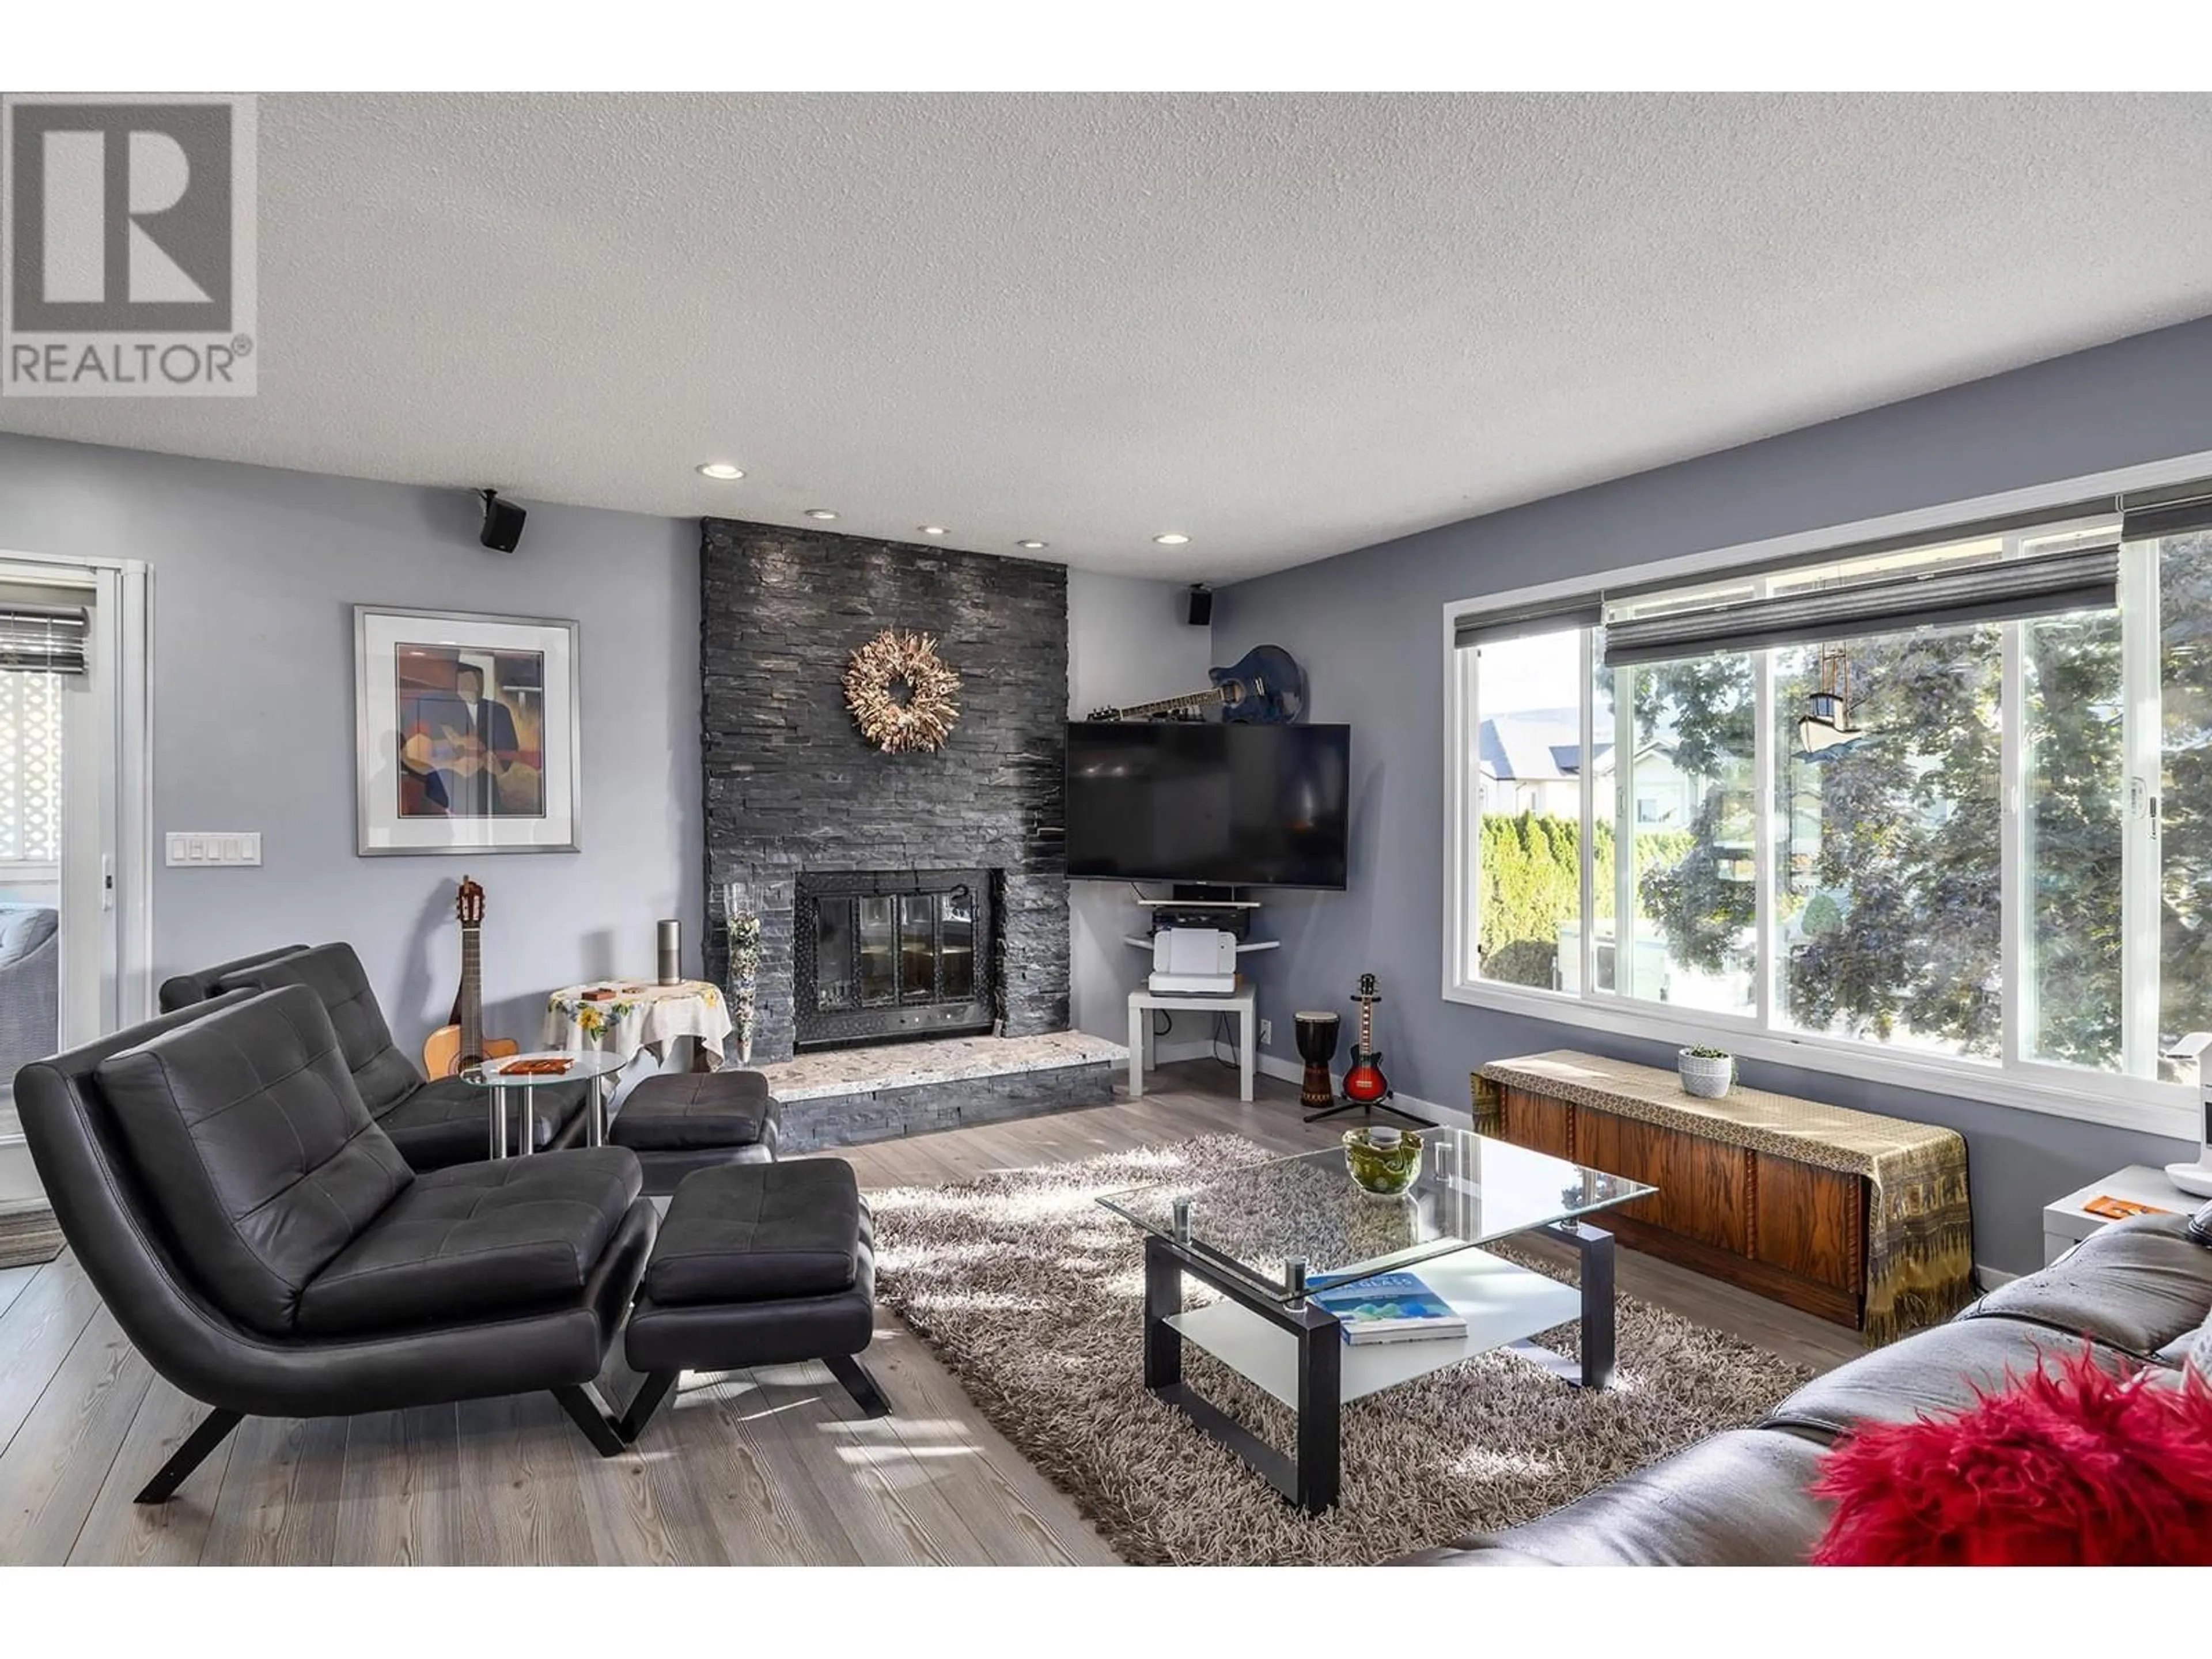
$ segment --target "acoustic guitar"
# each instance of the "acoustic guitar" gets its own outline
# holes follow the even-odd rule
[[[1096,708],[1089,718],[1093,721],[1138,720],[1162,715],[1218,708],[1224,721],[1279,725],[1295,722],[1304,713],[1306,690],[1304,672],[1288,652],[1275,645],[1261,645],[1229,667],[1210,669],[1211,689],[1133,706]]]
[[[1374,973],[1362,974],[1353,1000],[1360,1006],[1359,1034],[1341,1088],[1345,1098],[1366,1106],[1387,1101],[1392,1091],[1378,1064],[1383,1056],[1372,1047],[1372,1006],[1381,999]]]
[[[480,932],[484,913],[484,889],[465,875],[459,884],[455,908],[462,934],[460,979],[450,1022],[430,1034],[424,1045],[422,1057],[424,1073],[432,1079],[457,1074],[465,1066],[520,1053],[520,1044],[512,1040],[487,1038],[483,1036],[480,981]]]
[[[479,736],[441,723],[437,736],[419,730],[410,736],[402,745],[402,762],[410,769],[422,774],[441,769],[465,778],[496,768],[496,757]]]

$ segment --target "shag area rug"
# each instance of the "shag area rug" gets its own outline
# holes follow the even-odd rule
[[[994,1425],[1081,1507],[1119,1553],[1132,1562],[1218,1565],[1363,1564],[1534,1518],[1710,1434],[1753,1422],[1812,1373],[1758,1347],[1626,1295],[1618,1298],[1616,1382],[1599,1394],[1574,1389],[1530,1362],[1498,1351],[1352,1402],[1341,1413],[1341,1502],[1312,1517],[1284,1503],[1262,1479],[1142,1386],[1142,1234],[1094,1202],[1100,1195],[1158,1181],[1200,1179],[1273,1156],[1243,1137],[1218,1135],[1031,1170],[997,1172],[965,1185],[872,1192],[879,1294],[941,1358]],[[1291,1414],[1194,1346],[1185,1344],[1185,1378],[1278,1447],[1293,1444]],[[1537,1339],[1559,1352],[1575,1352],[1579,1330],[1571,1324]],[[1507,1249],[1499,1251],[1568,1281],[1573,1267]],[[1186,1280],[1189,1302],[1204,1288]]]

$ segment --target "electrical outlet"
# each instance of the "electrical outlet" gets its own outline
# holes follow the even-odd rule
[[[1258,1022],[1258,1037],[1259,1046],[1265,1048],[1272,1046],[1272,1020],[1262,1019]]]

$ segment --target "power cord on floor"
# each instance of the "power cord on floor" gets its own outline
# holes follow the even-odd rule
[[[1216,1013],[1211,1041],[1212,1057],[1217,1064],[1231,1070],[1241,1070],[1241,1061],[1235,1050],[1235,1034],[1228,1028],[1228,1016],[1224,1013]],[[1231,1055],[1224,1060],[1221,1053],[1221,1045],[1225,1042],[1231,1045]]]

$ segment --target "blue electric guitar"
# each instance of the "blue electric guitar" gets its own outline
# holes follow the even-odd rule
[[[1231,667],[1210,669],[1211,690],[1132,706],[1095,709],[1089,718],[1094,721],[1136,720],[1190,711],[1209,710],[1218,706],[1225,721],[1267,724],[1293,723],[1303,715],[1306,684],[1303,671],[1289,653],[1276,645],[1263,645],[1254,648]]]

